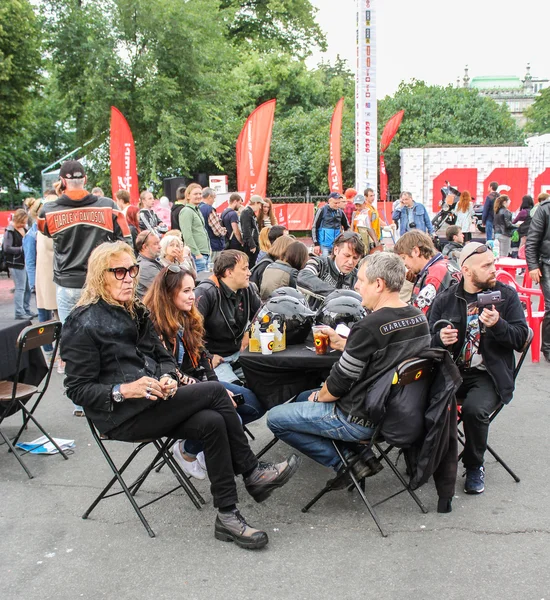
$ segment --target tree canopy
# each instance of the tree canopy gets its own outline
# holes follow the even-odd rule
[[[541,134],[550,133],[550,88],[545,88],[536,99],[526,112],[527,119],[526,130],[528,132],[536,134]]]

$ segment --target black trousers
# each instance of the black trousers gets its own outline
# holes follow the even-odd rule
[[[542,262],[541,267],[541,271],[542,275],[540,287],[543,293],[545,305],[545,312],[542,327],[542,333],[541,350],[545,357],[550,357],[550,265]]]
[[[244,251],[247,255],[249,259],[249,269],[253,269],[252,268],[256,263],[258,255],[260,251],[259,246],[257,243],[256,250],[253,254],[247,246],[245,246]]]
[[[466,468],[473,468],[483,465],[489,430],[489,417],[496,408],[501,403],[491,378],[487,372],[476,369],[461,372],[464,381],[457,392],[457,398],[463,400],[461,412],[462,416],[465,436],[465,445],[463,457],[463,463]]]
[[[223,508],[238,502],[235,480],[235,475],[244,473],[254,468],[258,462],[250,448],[240,420],[224,387],[219,382],[204,382],[196,384],[180,387],[174,396],[166,401],[158,400],[151,403],[151,408],[140,413],[114,429],[108,432],[110,438],[125,441],[130,441],[149,438],[170,437],[177,439],[199,440],[203,443],[206,464],[211,485],[214,506]]]

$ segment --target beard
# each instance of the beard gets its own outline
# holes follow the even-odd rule
[[[478,278],[476,273],[472,273],[472,284],[480,289],[491,289],[495,287],[496,283],[496,279],[495,275],[491,275],[483,279]]]

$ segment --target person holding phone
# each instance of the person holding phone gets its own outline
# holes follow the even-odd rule
[[[461,250],[458,261],[462,274],[462,280],[436,296],[428,314],[433,346],[445,347],[451,353],[461,372],[463,382],[456,396],[463,399],[462,410],[465,438],[463,461],[466,471],[465,494],[481,494],[484,490],[484,456],[487,446],[490,414],[501,404],[508,404],[512,399],[514,388],[514,352],[522,349],[527,339],[528,329],[523,309],[516,290],[496,280],[495,260],[492,252],[486,245],[476,242],[470,242]],[[480,299],[481,293],[488,291],[500,292],[501,301],[486,305]],[[451,323],[441,328],[438,324],[442,319]]]
[[[219,381],[212,366],[211,357],[205,349],[203,340],[204,332],[203,317],[196,307],[194,294],[195,282],[195,272],[183,266],[172,264],[164,268],[154,280],[143,301],[150,312],[150,317],[160,338],[176,360],[180,375],[180,382],[185,385],[199,385],[204,381]],[[178,440],[173,447],[174,455],[186,473],[198,479],[204,479],[206,475],[206,467],[202,450],[203,444],[194,440]],[[259,419],[266,411],[252,391],[242,386],[226,382],[221,382],[226,389],[243,423],[246,424]]]

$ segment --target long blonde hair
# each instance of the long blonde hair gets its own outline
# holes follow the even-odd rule
[[[114,242],[105,242],[94,249],[89,258],[88,263],[88,268],[85,285],[80,299],[76,306],[85,306],[97,303],[100,299],[114,306],[120,306],[120,303],[115,300],[107,290],[105,284],[107,270],[110,266],[111,258],[127,253],[135,262],[135,256],[133,251],[129,245],[121,241]],[[132,299],[124,305],[133,316],[135,313],[135,293]],[[139,275],[133,281],[135,290],[138,280]]]

